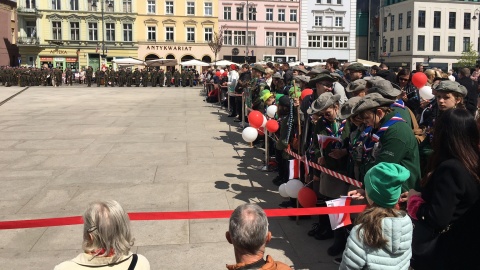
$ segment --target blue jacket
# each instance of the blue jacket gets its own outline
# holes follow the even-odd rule
[[[399,270],[403,269],[407,270],[410,265],[410,261],[412,253],[411,247],[413,227],[410,217],[403,212],[402,216],[394,218],[383,218],[382,223],[383,233],[388,242],[384,248],[380,249],[373,248],[363,243],[363,231],[360,231],[360,239],[358,236],[359,225],[355,226],[352,230],[348,239],[340,267],[341,270],[346,269]]]

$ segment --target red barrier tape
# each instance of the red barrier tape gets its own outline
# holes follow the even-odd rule
[[[233,211],[234,210],[222,210],[218,211],[202,211],[180,212],[149,212],[129,213],[130,220],[140,221],[163,220],[196,219],[212,219],[229,218]],[[358,205],[354,206],[328,207],[304,208],[272,209],[264,209],[268,217],[300,216],[307,215],[321,215],[328,214],[351,213],[360,213],[365,209],[366,205]],[[0,230],[34,228],[59,226],[76,225],[83,224],[82,218],[79,216],[73,216],[69,217],[25,220],[5,221],[0,221]]]

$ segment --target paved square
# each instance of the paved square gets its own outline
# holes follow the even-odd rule
[[[162,211],[224,210],[233,209],[244,202],[255,202],[265,208],[276,208],[282,200],[271,180],[276,175],[255,170],[261,163],[263,152],[243,143],[237,124],[227,117],[224,110],[203,102],[199,88],[114,88],[74,86],[57,88],[47,87],[32,87],[0,106],[0,181],[2,188],[0,199],[0,220],[10,220],[81,215],[89,202],[100,199],[116,199],[129,212]],[[235,262],[233,247],[224,239],[225,232],[228,228],[228,219],[214,220],[132,221],[136,251],[146,256],[154,269],[226,269],[225,264]],[[56,264],[74,257],[81,251],[82,225],[0,231],[0,269],[52,269]],[[306,235],[314,219],[302,221],[298,224],[286,218],[271,218],[269,224],[274,238],[267,248],[267,253],[297,269],[338,269],[326,252],[332,241],[318,241]],[[0,87],[0,102],[23,89],[18,87]]]

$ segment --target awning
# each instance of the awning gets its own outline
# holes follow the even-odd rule
[[[370,61],[361,59],[357,59],[357,61],[355,62],[363,64],[366,67],[372,67],[374,65],[380,66],[380,63]]]
[[[177,60],[175,59],[156,59],[152,60],[148,60],[145,62],[147,66],[173,66],[177,65]]]

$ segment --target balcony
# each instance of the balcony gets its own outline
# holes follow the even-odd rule
[[[37,8],[33,8],[19,7],[17,10],[17,14],[20,16],[26,16],[31,17],[39,15],[37,14],[39,13]]]
[[[40,43],[40,41],[38,37],[18,37],[17,41],[17,45],[22,46],[38,46]]]

